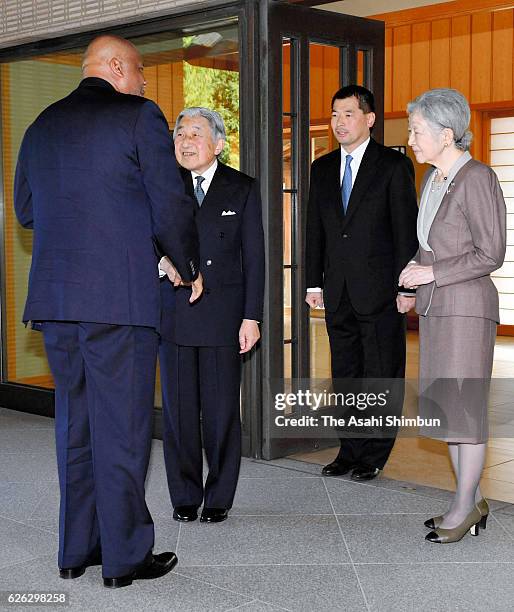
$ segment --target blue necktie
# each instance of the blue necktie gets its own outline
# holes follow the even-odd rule
[[[200,206],[201,206],[205,196],[205,193],[201,185],[202,183],[205,179],[203,176],[197,176],[196,179],[196,185],[194,189],[194,194],[196,198],[199,205]]]
[[[351,193],[352,189],[352,172],[350,164],[353,159],[351,155],[346,155],[346,161],[342,184],[341,188],[344,213],[346,214]]]

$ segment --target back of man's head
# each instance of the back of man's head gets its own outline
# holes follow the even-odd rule
[[[118,91],[135,95],[144,95],[145,79],[144,81],[142,58],[136,47],[130,41],[114,35],[106,34],[97,37],[90,42],[83,57],[82,70],[84,78],[91,77],[101,78],[107,81]]]

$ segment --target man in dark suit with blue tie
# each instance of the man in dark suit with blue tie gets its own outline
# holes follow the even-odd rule
[[[364,87],[350,85],[339,90],[333,95],[331,127],[340,148],[312,162],[306,240],[306,272],[307,286],[306,301],[312,308],[324,305],[326,325],[330,343],[332,375],[335,389],[344,379],[403,379],[405,372],[405,313],[414,306],[415,292],[398,287],[399,274],[417,250],[416,220],[417,216],[417,203],[412,162],[406,155],[378,143],[370,137],[375,119],[374,95]],[[386,463],[395,441],[395,429],[389,429],[376,436],[370,435],[359,437],[355,432],[341,439],[339,453],[335,460],[323,468],[323,475],[341,475],[351,471],[353,480],[369,480],[375,478]],[[391,394],[391,414],[401,412],[403,400],[403,382],[394,384],[396,392]],[[362,412],[359,417],[372,416]]]
[[[183,279],[193,285],[192,300],[202,292],[198,267],[198,238],[194,222],[192,202],[187,198],[177,169],[165,118],[154,103],[142,97],[145,84],[141,55],[130,42],[107,34],[91,41],[83,60],[83,80],[75,91],[46,109],[27,130],[20,149],[15,182],[15,210],[21,225],[34,230],[33,253],[24,319],[43,331],[45,346],[55,385],[57,461],[61,494],[58,561],[61,578],[78,578],[89,565],[102,564],[105,587],[125,587],[137,579],[157,578],[172,570],[177,560],[173,552],[153,555],[154,525],[145,501],[144,485],[150,455],[155,374],[160,318],[160,296],[154,240],[172,257]]]
[[[205,289],[201,299],[191,305],[184,290],[165,280],[161,283],[162,310],[162,335],[159,355],[163,397],[164,426],[163,441],[169,490],[174,509],[173,518],[179,521],[196,521],[198,508],[203,504],[200,521],[214,523],[225,520],[232,505],[238,479],[241,451],[240,406],[240,381],[241,355],[250,351],[260,336],[258,324],[262,317],[264,281],[264,246],[259,188],[254,179],[221,163],[217,158],[225,143],[225,130],[222,119],[217,112],[204,108],[189,108],[179,113],[174,132],[175,152],[188,193],[194,196],[198,204],[196,219],[200,241],[200,269],[204,278]],[[205,488],[202,477],[202,438],[209,468]],[[174,268],[168,262],[162,262],[170,277],[176,281]]]

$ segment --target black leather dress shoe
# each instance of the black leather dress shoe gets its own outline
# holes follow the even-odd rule
[[[351,479],[355,481],[368,481],[373,479],[377,477],[381,469],[367,466],[358,466],[352,471]]]
[[[102,564],[101,552],[92,556],[84,565],[67,568],[59,568],[59,574],[61,578],[66,579],[74,579],[79,577],[83,575],[88,567]]]
[[[185,506],[178,506],[174,509],[173,514],[173,519],[180,522],[190,522],[195,521],[198,517],[197,506],[191,505],[187,505]]]
[[[354,465],[350,462],[342,460],[337,459],[323,467],[322,471],[322,475],[327,476],[336,476],[343,475],[347,473],[351,470]]]
[[[216,523],[222,522],[228,518],[228,510],[224,508],[208,508],[204,507],[200,519],[201,522]]]
[[[103,579],[105,587],[112,588],[119,588],[131,585],[134,580],[143,579],[155,579],[163,576],[172,570],[176,566],[178,559],[174,552],[165,552],[157,555],[152,555],[152,559],[150,563],[146,564],[133,572],[124,576],[108,578]]]
[[[74,579],[79,577],[83,575],[87,568],[86,564],[81,566],[78,566],[70,568],[59,568],[59,574],[62,579]]]

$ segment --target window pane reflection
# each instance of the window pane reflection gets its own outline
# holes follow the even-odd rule
[[[3,318],[7,341],[3,348],[8,381],[47,387],[53,386],[40,334],[25,328],[21,321],[26,294],[32,247],[32,232],[19,227],[14,215],[12,191],[16,161],[21,140],[26,129],[42,110],[75,89],[81,79],[82,47],[70,51],[47,54],[0,65],[0,91],[1,95],[4,217],[5,273],[2,289],[5,299]],[[186,106],[209,106],[219,111],[223,117],[227,131],[227,144],[220,160],[239,169],[239,81],[238,26],[236,18],[221,22],[202,24],[200,31],[192,28],[182,32],[168,32],[131,39],[143,56],[147,86],[145,95],[161,107],[172,130],[177,114]],[[157,386],[156,397],[160,405],[160,390]]]

